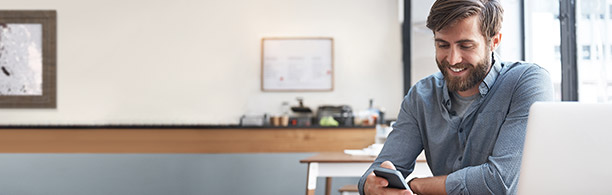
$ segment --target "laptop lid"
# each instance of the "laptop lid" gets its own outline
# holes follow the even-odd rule
[[[518,194],[612,194],[612,104],[594,104],[571,102],[539,102],[532,105],[528,119],[527,131],[518,186]]]

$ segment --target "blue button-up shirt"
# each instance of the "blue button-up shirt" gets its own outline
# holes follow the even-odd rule
[[[412,173],[417,157],[424,149],[428,164],[434,176],[448,175],[446,181],[446,193],[451,194],[516,194],[518,179],[525,135],[529,108],[535,101],[551,101],[553,96],[553,88],[547,71],[534,64],[519,62],[512,63],[499,61],[499,57],[495,55],[491,70],[479,86],[480,95],[467,109],[463,117],[451,117],[453,105],[443,75],[439,72],[423,79],[413,86],[405,97],[397,120],[380,154],[370,168],[362,177],[359,183],[359,190],[363,195],[363,185],[368,174],[376,167],[386,160],[390,160],[405,177]]]

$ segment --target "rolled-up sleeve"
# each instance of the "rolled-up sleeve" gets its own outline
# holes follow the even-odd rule
[[[537,101],[551,101],[553,98],[553,89],[548,72],[539,66],[532,66],[520,75],[518,82],[513,89],[503,89],[506,90],[514,90],[507,115],[503,122],[493,149],[492,153],[488,158],[486,163],[475,166],[470,166],[456,171],[448,175],[446,181],[446,190],[448,194],[515,194],[517,189],[521,161],[526,131],[527,121],[530,106]]]

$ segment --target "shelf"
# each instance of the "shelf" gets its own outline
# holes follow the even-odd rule
[[[339,152],[345,149],[362,149],[374,143],[375,128],[230,128],[139,128],[135,130],[131,128],[13,128],[3,127],[0,131],[0,152],[5,153],[265,153],[288,152]]]

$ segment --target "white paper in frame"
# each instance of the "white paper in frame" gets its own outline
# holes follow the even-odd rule
[[[262,91],[333,91],[333,38],[325,37],[305,38],[262,38],[261,75],[261,85]]]

